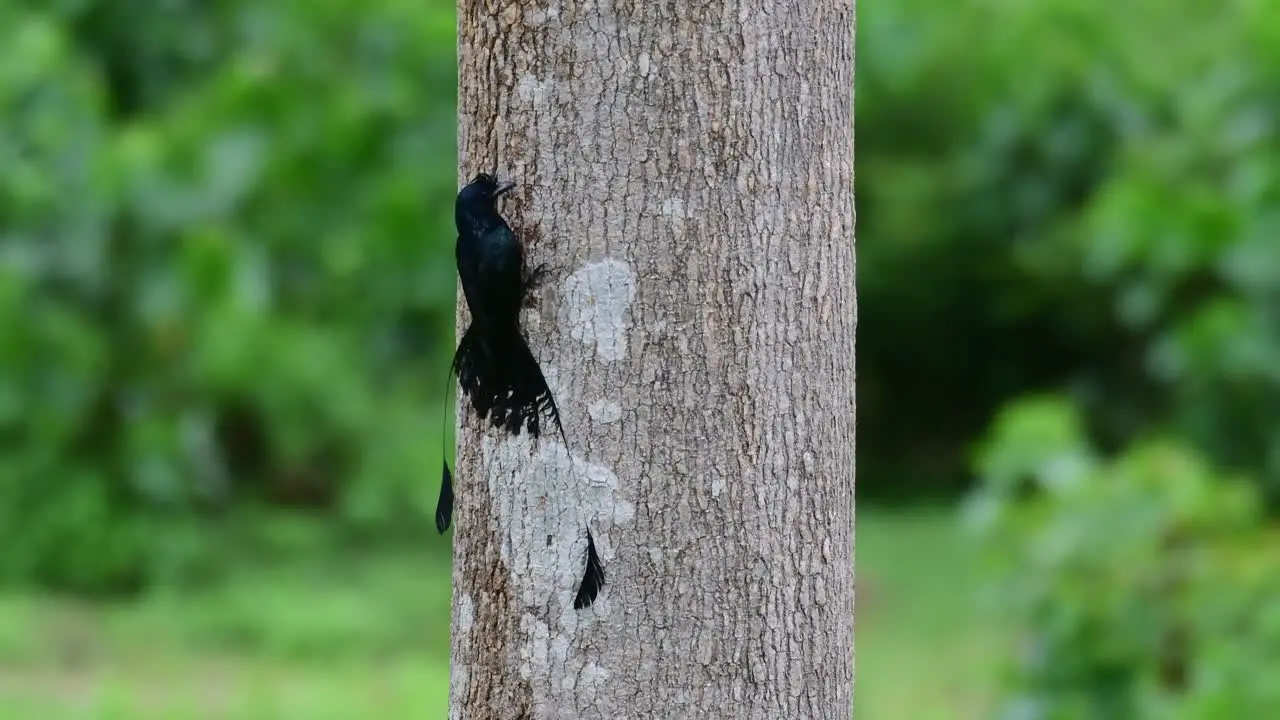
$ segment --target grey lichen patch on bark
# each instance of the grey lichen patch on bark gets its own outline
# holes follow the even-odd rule
[[[563,312],[560,316],[572,337],[595,351],[600,359],[610,362],[626,359],[628,347],[628,333],[631,325],[630,308],[636,293],[635,275],[626,263],[615,259],[608,259],[586,264],[565,279],[562,291]]]
[[[531,703],[536,717],[575,718],[610,673],[581,652],[582,632],[614,613],[608,586],[589,611],[575,611],[572,601],[583,572],[586,554],[585,528],[590,525],[598,551],[607,568],[614,555],[611,539],[635,520],[635,506],[620,493],[618,476],[606,467],[572,456],[562,444],[545,437],[537,441],[524,436],[500,439],[484,437],[480,451],[491,461],[490,492],[494,500],[493,528],[499,535],[499,550],[520,608],[517,642],[518,674],[532,688]]]
[[[469,595],[463,592],[459,597],[458,614],[458,631],[464,635],[470,632],[474,624],[474,605]]]
[[[545,437],[536,442],[525,436],[504,439],[484,438],[480,448],[492,462],[495,471],[489,475],[489,491],[494,498],[494,524],[501,533],[500,553],[519,591],[519,600],[524,607],[570,607],[582,572],[586,549],[585,529],[590,523],[599,553],[607,565],[611,555],[609,540],[614,525],[630,523],[635,517],[635,505],[621,495],[618,476],[606,467],[571,456],[561,443]]]
[[[453,588],[472,588],[471,592],[455,593],[452,632],[454,650],[467,653],[472,662],[464,664],[451,664],[450,693],[450,718],[497,717],[528,718],[532,686],[523,679],[502,683],[486,682],[484,668],[506,666],[512,663],[508,617],[516,608],[510,574],[500,556],[496,533],[488,523],[464,530],[474,517],[487,515],[490,506],[486,497],[471,495],[467,507],[474,511],[462,516],[455,514],[454,553],[465,553],[476,562],[454,565]],[[465,474],[460,476],[460,488],[480,490],[479,486]],[[471,614],[464,613],[464,596],[471,607]],[[468,631],[462,632],[462,622],[470,619]]]
[[[600,399],[592,402],[588,407],[588,415],[597,422],[602,423],[611,423],[616,422],[622,418],[622,408],[620,404],[612,400],[604,399]]]

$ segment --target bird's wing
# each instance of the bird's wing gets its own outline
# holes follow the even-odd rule
[[[496,318],[513,319],[518,315],[523,296],[523,267],[521,247],[509,227],[498,227],[486,234],[481,243],[482,250],[477,257],[477,285],[481,290],[486,311]]]

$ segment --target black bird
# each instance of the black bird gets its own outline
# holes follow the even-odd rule
[[[525,431],[537,439],[541,433],[541,419],[544,414],[551,419],[568,449],[557,405],[544,376],[523,335],[520,324],[520,310],[531,303],[532,294],[545,275],[545,266],[527,267],[523,246],[497,209],[497,199],[515,187],[515,182],[500,183],[494,176],[481,172],[459,192],[455,205],[455,221],[458,234],[455,251],[458,273],[472,320],[461,336],[450,369],[478,417],[516,436]],[[591,605],[604,581],[604,573],[588,528],[588,554],[586,571],[574,604],[578,610]],[[452,475],[445,460],[436,515],[437,530],[443,535],[451,523],[453,498]]]

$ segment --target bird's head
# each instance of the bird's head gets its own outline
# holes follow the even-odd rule
[[[493,206],[499,197],[513,189],[517,184],[513,181],[501,182],[493,175],[483,172],[476,175],[468,185],[463,188],[458,197],[458,203],[473,204],[483,206]]]

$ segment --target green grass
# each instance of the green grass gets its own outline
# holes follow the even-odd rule
[[[156,595],[138,603],[94,605],[46,597],[9,595],[0,599],[0,720],[197,718],[315,720],[379,717],[435,719],[447,716],[449,568],[437,547],[432,553],[385,553],[337,561],[299,563],[239,572],[225,585],[193,595]]]
[[[449,567],[436,543],[419,553],[382,551],[323,560],[268,560],[258,557],[222,585],[192,595],[159,594],[131,604],[89,604],[44,596],[0,594],[0,720],[150,719],[309,720],[380,718],[433,719],[447,716]],[[976,581],[976,562],[960,538],[950,514],[917,512],[900,514],[863,510],[858,523],[859,586],[857,720],[966,720],[985,716],[1001,634],[982,622],[971,601]]]
[[[974,549],[961,532],[954,513],[938,511],[889,512],[858,509],[857,548],[858,595],[856,629],[857,665],[856,720],[967,720],[990,717],[999,662],[1005,655],[1007,633],[979,610],[975,597],[980,585],[979,560]]]

